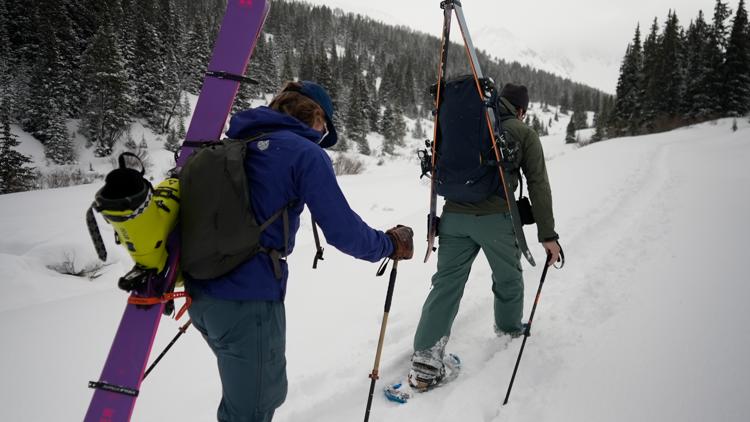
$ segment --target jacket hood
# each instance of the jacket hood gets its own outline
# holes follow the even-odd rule
[[[504,117],[509,115],[515,117],[516,115],[516,107],[511,104],[509,100],[503,97],[500,97],[499,106],[499,114]]]
[[[234,139],[246,139],[262,133],[270,133],[283,130],[290,131],[317,144],[320,140],[322,134],[299,120],[291,116],[264,106],[256,108],[248,109],[234,114],[230,120],[229,128],[226,133],[227,137]]]

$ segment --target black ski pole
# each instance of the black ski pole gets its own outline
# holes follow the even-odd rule
[[[381,325],[380,333],[375,360],[373,369],[369,377],[371,381],[364,422],[368,422],[372,403],[375,385],[378,378],[379,366],[384,339],[385,332],[393,294],[397,273],[398,260],[394,260],[390,274],[389,283],[385,302],[384,313]]]
[[[181,336],[184,334],[191,324],[193,320],[188,320],[184,325],[180,327],[178,333],[165,348],[155,360],[149,367],[144,374],[142,380],[144,380],[160,361]]]
[[[529,337],[534,315],[539,301],[542,289],[549,267],[548,263],[552,255],[548,252],[547,257],[540,281],[529,319],[524,332],[524,337],[521,346],[506,395],[503,404],[504,407],[508,402],[509,398],[519,366],[526,342]]]

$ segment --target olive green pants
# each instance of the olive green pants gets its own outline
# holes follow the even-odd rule
[[[432,278],[432,288],[423,306],[421,317],[414,339],[414,351],[421,351],[432,349],[443,339],[449,337],[471,269],[472,264],[480,249],[484,252],[492,271],[492,291],[494,295],[494,318],[497,329],[504,332],[516,332],[522,330],[521,321],[523,310],[523,281],[520,260],[520,252],[516,245],[511,219],[509,213],[502,213],[483,216],[454,213],[443,213],[439,227],[439,241],[437,271]]]

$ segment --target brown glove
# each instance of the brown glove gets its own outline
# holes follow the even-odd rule
[[[407,260],[412,258],[414,250],[413,241],[413,230],[409,227],[401,225],[398,225],[386,231],[386,233],[390,238],[393,244],[394,250],[390,257],[392,260]]]

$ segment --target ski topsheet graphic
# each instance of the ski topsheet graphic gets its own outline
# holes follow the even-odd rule
[[[177,161],[177,167],[183,166],[193,148],[201,142],[219,139],[254,47],[259,36],[270,6],[268,0],[229,0],[192,120]],[[128,302],[100,377],[97,381],[90,381],[89,386],[95,390],[84,420],[86,422],[117,422],[130,420],[141,387],[141,383],[165,304],[139,305]],[[132,293],[130,300],[146,298],[159,298],[173,290],[179,259],[179,247],[178,234],[173,233],[168,240],[169,258],[165,269],[161,274],[150,276],[144,287]]]

